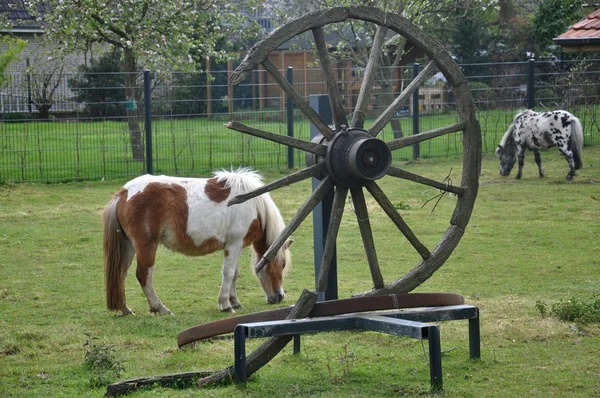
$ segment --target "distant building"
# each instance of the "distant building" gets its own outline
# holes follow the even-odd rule
[[[557,37],[553,39],[553,42],[561,47],[563,52],[599,51],[600,51],[600,8],[591,13],[584,19],[569,27],[569,29]]]

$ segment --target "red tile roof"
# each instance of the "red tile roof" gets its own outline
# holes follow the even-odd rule
[[[590,14],[584,19],[578,22],[572,26],[565,32],[560,35],[555,39],[579,39],[596,38],[600,38],[600,8]]]

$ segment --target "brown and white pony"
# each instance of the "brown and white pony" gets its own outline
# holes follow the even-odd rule
[[[160,243],[173,251],[192,256],[201,256],[220,250],[224,252],[221,289],[217,300],[220,310],[232,312],[241,305],[236,294],[236,282],[239,276],[238,260],[244,247],[251,246],[253,266],[260,259],[285,226],[282,216],[269,194],[264,194],[240,204],[227,206],[228,198],[254,190],[262,185],[262,179],[256,172],[245,169],[230,172],[226,171],[217,172],[209,179],[145,175],[129,181],[113,197],[103,211],[104,234],[103,239],[106,297],[108,309],[126,315],[133,312],[126,304],[125,289],[125,278],[134,256],[138,256],[136,276],[147,298],[151,313],[167,314],[171,311],[164,306],[153,288],[153,275],[156,251]],[[257,276],[270,304],[280,302],[285,295],[282,285],[283,276],[291,264],[289,249],[292,240],[288,240],[269,264],[260,271]]]

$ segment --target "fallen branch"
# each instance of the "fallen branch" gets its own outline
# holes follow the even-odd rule
[[[193,385],[195,381],[214,373],[214,370],[204,370],[202,371],[194,371],[163,375],[143,377],[121,381],[107,386],[106,397],[116,397],[120,395],[126,394],[141,388],[157,385],[163,387],[168,387],[185,388]]]

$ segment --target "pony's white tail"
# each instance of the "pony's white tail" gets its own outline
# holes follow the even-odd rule
[[[103,245],[106,300],[107,308],[112,311],[122,310],[125,306],[125,295],[124,274],[127,270],[127,250],[130,243],[127,237],[123,232],[117,218],[117,206],[119,201],[119,197],[115,196],[104,209],[102,216],[104,230],[103,235]]]
[[[583,134],[583,129],[580,120],[574,116],[571,126],[571,149],[573,153],[574,157],[575,169],[582,169],[582,155],[584,139]]]

